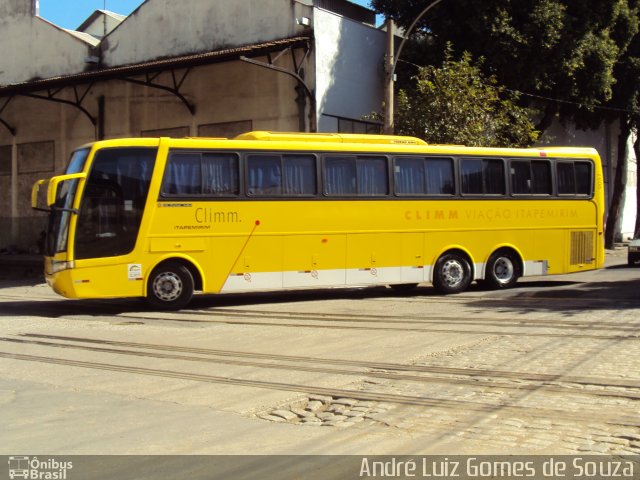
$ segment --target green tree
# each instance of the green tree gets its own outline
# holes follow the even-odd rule
[[[495,76],[500,84],[513,91],[524,92],[519,104],[539,108],[537,127],[543,134],[555,117],[565,122],[572,122],[580,128],[595,128],[604,122],[619,121],[621,131],[618,140],[618,168],[614,182],[605,238],[607,247],[613,247],[615,226],[618,222],[626,172],[625,151],[629,132],[640,130],[640,121],[636,112],[640,107],[638,100],[640,85],[640,53],[638,35],[640,0],[443,0],[419,23],[418,40],[406,51],[407,59],[418,64],[430,63],[446,54],[449,41],[458,54],[468,51],[474,56],[487,59],[482,66],[486,74]],[[372,0],[372,5],[378,12],[395,19],[400,26],[407,28],[426,4],[426,0]],[[640,154],[640,144],[635,143],[636,154]],[[640,207],[640,186],[636,197]],[[636,217],[636,225],[640,226],[640,217]]]
[[[531,97],[522,97],[521,101],[541,106],[544,113],[538,124],[539,130],[544,131],[558,112],[565,118],[573,118],[611,100],[614,83],[614,66],[637,32],[638,22],[638,0],[443,0],[419,22],[418,37],[429,40],[410,50],[414,56],[406,58],[421,65],[444,58],[449,42],[456,56],[468,51],[475,58],[485,58],[482,68],[486,75],[495,75],[499,83],[510,89],[544,97],[558,98],[571,103],[539,102]],[[372,5],[378,12],[395,19],[400,26],[407,28],[426,4],[426,0],[372,0]]]
[[[618,141],[618,155],[616,175],[613,180],[613,193],[605,233],[605,245],[611,249],[616,240],[614,236],[621,209],[621,200],[626,187],[627,167],[626,158],[628,137],[632,132],[636,134],[636,140],[633,145],[636,158],[640,158],[640,139],[638,138],[640,129],[640,35],[636,34],[631,43],[617,63],[614,74],[617,81],[614,86],[612,98],[607,106],[612,109],[606,111],[610,120],[617,120],[620,126],[620,131]],[[637,183],[636,200],[637,207],[640,207],[640,183]],[[635,231],[640,228],[640,215],[636,214]],[[638,180],[640,180],[640,170],[638,170]]]
[[[431,143],[440,143],[494,146],[530,146],[537,138],[538,134],[526,110],[515,103],[516,99],[499,86],[494,76],[486,77],[481,73],[479,64],[474,64],[470,54],[464,53],[459,61],[454,60],[449,50],[441,67],[431,66],[421,67],[415,77],[413,86],[399,91],[397,102],[395,124],[398,133],[420,137]]]

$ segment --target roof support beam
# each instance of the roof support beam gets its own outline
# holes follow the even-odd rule
[[[56,97],[64,88],[63,87],[56,90],[48,89],[46,95],[42,95],[33,93],[21,93],[22,96],[73,106],[82,112],[89,120],[95,128],[97,124],[97,121],[90,113],[87,109],[82,106],[82,103],[93,86],[91,82],[82,92],[79,85],[74,85],[68,88],[73,88],[74,97],[74,101]]]
[[[170,69],[172,86],[163,85],[154,81],[164,72],[157,72],[153,74],[145,74],[145,80],[141,80],[131,77],[122,78],[122,80],[132,83],[148,87],[155,88],[170,92],[178,98],[186,107],[192,116],[195,115],[195,106],[184,97],[184,95],[179,91],[191,70],[191,68],[187,68],[180,77],[176,73],[176,69]]]
[[[277,61],[285,52],[291,52],[294,69],[290,70],[286,68],[275,65],[270,55],[267,56],[269,62],[267,63],[243,56],[238,57],[241,61],[288,75],[297,80],[299,86],[303,88],[306,93],[310,103],[309,120],[309,132],[317,132],[316,117],[316,111],[317,109],[315,95],[313,91],[304,79],[304,71],[302,66],[309,53],[310,49],[308,43],[304,48],[304,54],[302,59],[298,63],[295,51],[292,47],[288,47],[281,51],[275,58]]]
[[[14,138],[16,135],[16,128],[11,126],[11,125],[1,118],[0,119],[0,124],[2,124],[10,133]],[[8,97],[0,109],[0,116],[12,99],[14,97],[10,96],[12,97]]]

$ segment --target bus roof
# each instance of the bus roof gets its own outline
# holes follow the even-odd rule
[[[426,153],[440,155],[508,156],[547,157],[579,156],[592,157],[597,156],[597,150],[589,147],[546,147],[520,148],[481,147],[457,145],[442,145],[428,144],[419,138],[403,136],[331,133],[305,133],[254,131],[242,134],[232,139],[196,137],[178,138],[122,138],[93,142],[100,148],[107,148],[133,146],[157,146],[161,143],[168,142],[170,147],[183,148],[257,149],[272,150],[290,149],[326,151],[347,151],[364,152],[413,153]]]
[[[359,134],[331,133],[306,133],[284,132],[258,131],[254,131],[238,135],[235,140],[283,141],[307,142],[314,143],[320,142],[337,143],[355,143],[378,144],[401,145],[428,145],[425,141],[416,137],[389,135]]]

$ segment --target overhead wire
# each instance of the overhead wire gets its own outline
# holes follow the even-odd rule
[[[583,103],[562,99],[544,96],[542,95],[525,92],[518,90],[512,89],[502,86],[502,89],[517,95],[520,95],[547,101],[577,106],[577,107],[581,108],[610,111],[640,115],[640,110],[617,107],[597,105],[586,105]],[[424,66],[402,59],[398,59],[398,62],[404,63],[419,68],[424,68]],[[492,88],[496,88],[494,85],[484,84]]]

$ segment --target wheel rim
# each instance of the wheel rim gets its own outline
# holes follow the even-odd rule
[[[183,285],[182,281],[178,275],[172,272],[164,272],[155,277],[153,284],[153,290],[156,297],[161,300],[168,302],[176,300],[182,293],[183,289]]]
[[[498,282],[503,283],[508,283],[513,279],[515,271],[514,265],[510,258],[506,257],[499,257],[494,264],[493,271],[495,277]]]
[[[462,283],[465,277],[465,271],[464,267],[460,261],[450,259],[445,262],[442,267],[441,273],[441,277],[447,286],[451,287],[455,287]]]

